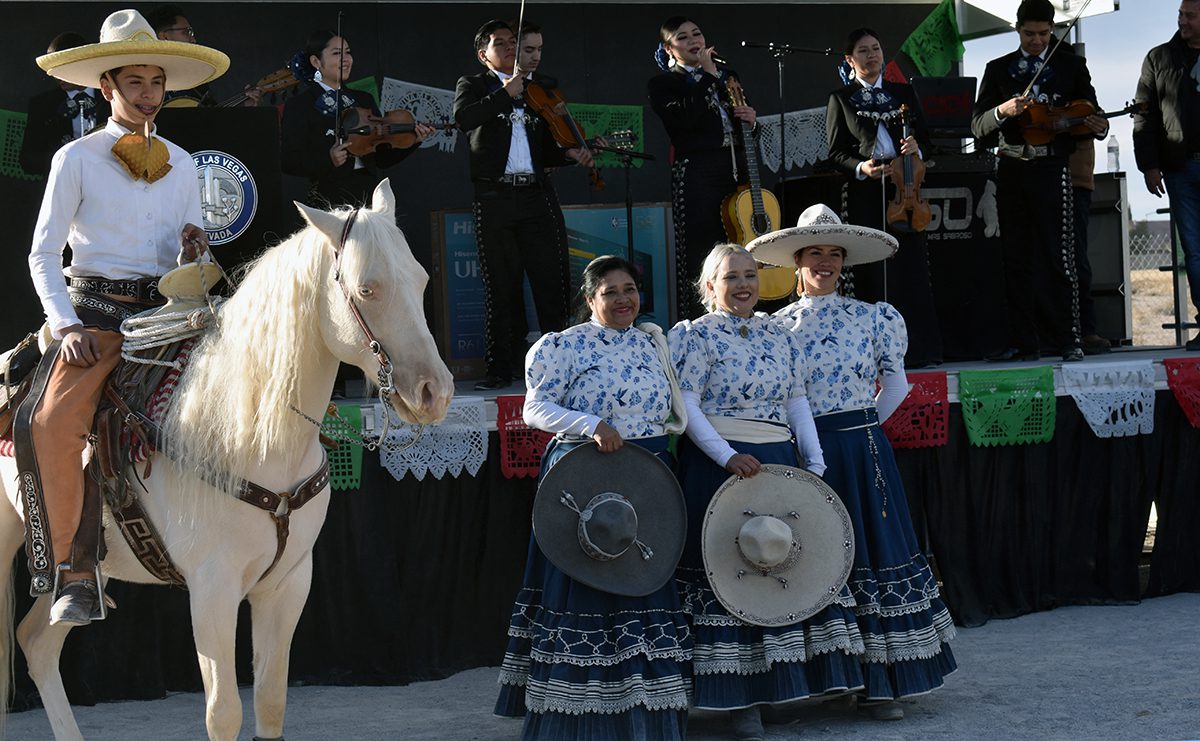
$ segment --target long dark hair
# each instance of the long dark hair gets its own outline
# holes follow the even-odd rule
[[[631,276],[640,291],[642,287],[642,280],[636,267],[629,261],[623,257],[611,255],[605,255],[593,259],[584,269],[581,278],[581,287],[576,300],[577,306],[575,313],[576,323],[583,323],[589,321],[591,314],[591,310],[587,302],[587,298],[594,298],[604,277],[613,272],[618,271],[625,271]]]

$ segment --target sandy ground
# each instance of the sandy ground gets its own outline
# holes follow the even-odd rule
[[[1144,269],[1130,271],[1133,342],[1134,346],[1170,346],[1175,344],[1175,331],[1162,328],[1160,324],[1173,321],[1174,315],[1173,290],[1169,273],[1165,273],[1157,270]]]
[[[980,628],[961,630],[953,646],[960,668],[939,692],[904,702],[905,720],[879,723],[854,710],[831,710],[816,703],[805,703],[792,724],[768,726],[768,739],[1200,739],[1200,594],[1181,594],[1147,601],[1135,606],[1070,607],[1009,620],[995,620]],[[290,690],[286,737],[291,741],[404,739],[509,740],[519,737],[521,722],[490,715],[496,692],[496,670],[485,668],[463,672],[444,680],[399,687],[295,687]],[[115,703],[74,709],[86,738],[137,741],[203,738],[203,696],[179,693],[158,701]],[[27,740],[52,738],[46,715],[38,710],[9,715],[7,738]],[[687,738],[705,741],[728,738],[728,725],[724,714],[693,712]],[[253,704],[249,688],[240,693],[248,716]],[[253,736],[253,721],[247,717],[241,738]]]

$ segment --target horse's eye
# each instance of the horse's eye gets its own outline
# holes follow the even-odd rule
[[[374,290],[370,286],[366,285],[361,285],[358,289],[359,295],[363,298],[369,298],[374,294]]]

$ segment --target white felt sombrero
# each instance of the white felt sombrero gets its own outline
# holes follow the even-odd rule
[[[750,242],[745,248],[760,262],[786,267],[795,267],[794,254],[807,246],[828,245],[842,247],[847,252],[843,265],[850,266],[874,262],[888,258],[896,252],[899,244],[894,237],[880,230],[843,223],[836,213],[825,204],[813,204],[801,214],[795,227],[775,231],[757,238]]]
[[[197,44],[160,40],[148,22],[136,10],[120,10],[107,17],[100,31],[100,42],[42,55],[36,60],[39,67],[53,77],[75,85],[97,88],[103,73],[114,68],[133,65],[150,65],[162,68],[166,76],[166,90],[186,90],[215,79],[228,70],[229,58],[223,52]]]

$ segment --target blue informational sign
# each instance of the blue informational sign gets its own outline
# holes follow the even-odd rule
[[[439,338],[447,364],[457,379],[482,377],[485,346],[485,307],[483,283],[476,252],[473,214],[469,211],[446,211],[435,215],[435,231],[441,234],[439,263],[435,267],[435,280],[440,270]],[[669,206],[665,204],[637,205],[633,210],[634,236],[634,263],[640,271],[643,286],[640,321],[649,321],[669,329],[674,301],[671,295],[673,268],[670,260],[672,231]],[[626,255],[626,212],[623,206],[569,207],[563,209],[568,238],[572,300],[577,295],[583,268],[595,257],[608,254]],[[526,306],[530,328],[536,328],[536,316],[532,306]]]
[[[475,359],[482,359],[485,351],[485,300],[475,240],[475,225],[473,212],[447,212],[442,215],[443,255],[443,286],[442,299],[448,309],[446,329],[448,333],[448,340],[445,345],[446,359],[453,371],[456,366]]]

